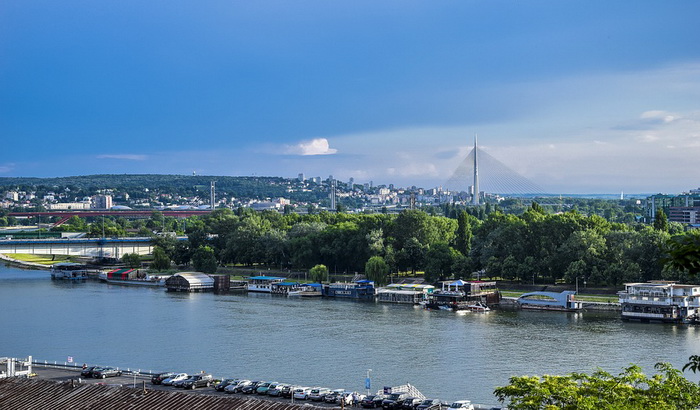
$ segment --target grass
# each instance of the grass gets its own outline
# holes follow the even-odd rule
[[[42,255],[30,254],[17,253],[13,254],[5,254],[9,257],[21,261],[35,263],[45,265],[52,265],[56,263],[65,262],[73,262],[70,256],[60,255]]]
[[[576,300],[581,301],[593,302],[610,303],[614,303],[618,302],[617,295],[597,295],[581,294],[576,295]],[[527,292],[513,291],[501,291],[502,296],[509,297],[518,297]]]

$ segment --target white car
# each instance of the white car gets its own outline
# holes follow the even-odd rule
[[[189,378],[189,375],[185,373],[179,373],[174,376],[170,378],[165,379],[162,381],[162,385],[168,386],[172,386],[176,381],[180,381],[185,380]]]
[[[449,406],[449,409],[459,409],[474,410],[474,407],[469,400],[462,400],[454,402]]]
[[[300,387],[295,389],[293,394],[293,398],[299,400],[307,400],[311,391],[311,387]]]
[[[322,401],[326,395],[330,393],[330,389],[326,388],[316,387],[312,389],[311,390],[308,398],[313,401]]]

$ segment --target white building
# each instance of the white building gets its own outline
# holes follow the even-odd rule
[[[49,210],[85,210],[90,209],[90,202],[71,202],[69,203],[60,203],[48,204],[47,206]]]
[[[698,322],[700,313],[700,285],[687,285],[664,281],[653,281],[646,283],[631,283],[625,284],[625,291],[619,292],[619,299],[622,309],[622,320],[660,321],[665,322]]]
[[[92,209],[111,209],[113,205],[112,196],[110,195],[97,195],[92,198]]]

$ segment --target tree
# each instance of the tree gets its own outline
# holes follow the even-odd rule
[[[170,269],[171,259],[163,248],[156,246],[153,252],[154,259],[150,266],[153,270],[161,271]]]
[[[426,254],[425,261],[425,270],[424,277],[427,282],[432,283],[441,278],[453,277],[452,266],[461,254],[445,243],[436,243],[430,247]]]
[[[682,235],[678,235],[671,238],[668,242],[668,256],[665,260],[667,266],[682,271],[686,271],[692,276],[697,276],[700,271],[700,233],[694,230]]]
[[[656,213],[655,218],[653,223],[654,229],[665,232],[667,232],[669,228],[668,224],[668,220],[666,215],[664,211],[662,209],[658,209]]]
[[[365,263],[365,274],[367,278],[375,283],[378,287],[387,283],[387,278],[389,271],[389,266],[381,256],[373,256]]]
[[[512,377],[508,386],[496,388],[494,393],[501,403],[508,401],[508,408],[518,410],[555,409],[687,409],[700,407],[700,386],[684,378],[681,372],[667,363],[658,363],[655,367],[658,373],[651,377],[646,376],[638,366],[634,365],[628,367],[616,376],[602,370],[598,370],[592,374],[574,373],[564,376],[520,376]]]
[[[200,272],[209,273],[215,273],[217,269],[217,262],[214,251],[211,247],[207,246],[201,246],[196,249],[192,257],[193,265],[196,271]]]
[[[139,255],[135,253],[127,253],[122,256],[122,262],[128,267],[134,269],[132,268],[137,268],[141,267],[141,260]]]
[[[309,270],[309,276],[311,277],[312,281],[320,283],[328,280],[328,268],[322,264],[318,264]]]
[[[457,251],[461,252],[464,256],[468,256],[471,248],[472,232],[472,227],[471,223],[470,218],[474,219],[476,218],[470,216],[467,212],[461,211],[458,216],[458,226],[456,234],[456,247]]]

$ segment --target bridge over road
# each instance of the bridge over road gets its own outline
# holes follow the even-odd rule
[[[120,258],[127,253],[135,253],[141,255],[151,254],[153,250],[153,245],[150,237],[135,237],[133,238],[79,238],[12,240],[0,240],[0,253],[8,254],[17,253],[49,255],[68,255],[90,257],[101,257]],[[187,239],[183,237],[177,239]]]

